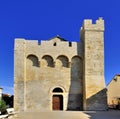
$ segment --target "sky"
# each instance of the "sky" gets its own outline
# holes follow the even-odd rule
[[[92,19],[94,24],[99,17],[103,17],[105,21],[104,45],[105,57],[104,59],[105,63],[105,81],[107,86],[110,81],[116,74],[120,74],[120,0],[0,0],[0,87],[4,88],[3,93],[13,94],[14,78],[14,39],[17,38],[33,39],[42,40],[46,40],[58,35],[61,37],[70,41],[80,41],[80,28],[84,19]]]

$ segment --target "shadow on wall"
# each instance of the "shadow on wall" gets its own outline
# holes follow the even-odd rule
[[[84,67],[83,65],[84,59],[80,57],[80,56],[84,54],[80,54],[83,52],[83,48],[81,46],[79,42],[77,45],[77,49],[78,55],[73,57],[71,61],[71,79],[69,93],[68,97],[68,101],[67,110],[74,110],[76,111],[83,110],[83,100],[84,96],[83,98],[84,90],[85,90],[84,87],[83,77],[84,75],[83,73]],[[106,88],[98,92],[97,93],[86,100],[86,110],[106,110],[107,108],[107,97],[106,90],[107,92]],[[81,51],[80,49],[81,47]]]
[[[82,79],[83,73],[82,59],[79,54],[78,52],[78,55],[73,57],[71,60],[71,74],[70,74],[71,76],[70,87],[69,91],[68,100],[67,110],[74,110],[76,111],[83,110],[83,77]]]
[[[84,116],[82,119],[118,119],[120,118],[120,112],[115,110],[110,110],[106,111],[93,111],[87,112],[83,112]],[[84,117],[85,117],[86,118],[84,118]]]
[[[98,92],[94,95],[87,99],[87,103],[86,101],[87,106],[87,110],[102,110],[100,111],[104,110],[107,110],[108,109],[107,104],[107,96],[106,92],[107,94],[107,90],[105,87],[104,89]]]

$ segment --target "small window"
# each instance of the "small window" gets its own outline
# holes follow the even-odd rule
[[[114,78],[114,81],[117,81],[117,78]]]
[[[70,41],[69,43],[69,47],[72,47],[72,43]]]
[[[52,45],[55,46],[57,45],[56,42]]]

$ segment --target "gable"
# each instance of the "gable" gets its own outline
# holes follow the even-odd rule
[[[62,42],[67,42],[69,41],[63,38],[58,35],[54,37],[48,40],[50,41],[59,42],[64,41]]]

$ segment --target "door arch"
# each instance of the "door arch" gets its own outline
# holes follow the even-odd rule
[[[63,110],[63,90],[61,88],[57,87],[53,89],[52,92],[53,93],[52,98],[52,110]]]

